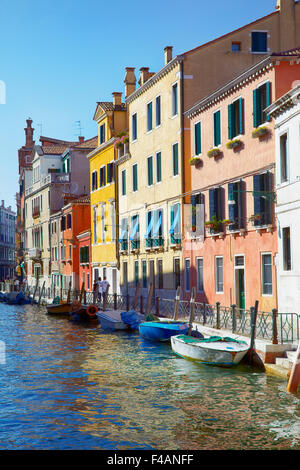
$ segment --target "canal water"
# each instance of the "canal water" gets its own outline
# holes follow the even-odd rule
[[[168,344],[152,344],[144,340],[136,333],[106,333],[98,326],[85,326],[73,324],[66,319],[48,316],[44,308],[25,306],[16,307],[0,304],[0,340],[6,344],[6,364],[0,364],[0,449],[157,449],[300,449],[300,397],[285,393],[286,382],[242,366],[231,370],[196,364],[175,356]]]

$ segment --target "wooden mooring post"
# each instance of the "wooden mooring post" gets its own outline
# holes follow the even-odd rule
[[[32,299],[32,302],[31,302],[33,305],[35,297],[38,287],[38,283],[37,281],[35,288]]]
[[[153,283],[150,283],[150,286],[148,296],[146,308],[145,315],[148,315],[150,313],[151,309],[151,305],[152,301],[153,293],[154,288]]]
[[[140,280],[137,284],[136,288],[135,295],[132,307],[133,310],[136,310],[137,308],[138,302],[138,298],[141,287],[141,285]]]
[[[173,320],[176,321],[178,319],[179,309],[180,296],[181,290],[181,286],[178,286],[177,289],[174,304],[174,309]]]
[[[41,288],[39,295],[38,306],[40,306],[42,297],[44,292],[45,286],[45,281],[44,281],[42,286],[42,290]]]
[[[193,324],[195,317],[195,287],[192,287],[192,290],[190,302],[190,309],[189,324],[188,335],[191,336],[192,328],[193,328]]]
[[[296,357],[294,364],[293,364],[287,388],[287,391],[291,393],[297,393],[298,388],[300,381],[300,340],[299,342]]]

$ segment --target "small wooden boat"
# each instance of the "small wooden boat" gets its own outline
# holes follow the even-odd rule
[[[222,337],[214,336],[202,339],[184,335],[180,335],[171,337],[171,342],[172,350],[178,355],[184,358],[202,362],[210,365],[227,366],[237,365],[243,358],[246,354],[249,348],[246,342],[227,337]]]
[[[52,304],[46,305],[47,313],[50,314],[63,315],[67,315],[69,316],[72,311],[73,309],[74,311],[74,307],[72,303],[61,303],[59,304]]]
[[[113,310],[111,311],[107,311],[99,312],[98,311],[97,316],[103,329],[118,330],[125,330],[129,328],[129,326],[122,321],[121,315],[122,311],[120,310]]]
[[[140,323],[139,327],[139,331],[142,336],[147,339],[153,341],[168,341],[171,337],[180,333],[184,335],[188,332],[188,323],[180,321],[165,320],[167,321],[151,321]]]

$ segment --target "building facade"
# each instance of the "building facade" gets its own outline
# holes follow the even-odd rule
[[[277,272],[278,306],[279,312],[298,313],[300,302],[300,271],[298,265],[300,254],[299,246],[297,242],[300,225],[300,164],[299,160],[300,150],[299,130],[300,122],[300,76],[297,84],[295,80],[295,87],[273,103],[267,110],[269,114],[275,121],[276,186],[277,194],[276,212],[278,228],[278,256],[276,260]]]
[[[197,299],[214,305],[218,300],[222,305],[229,306],[233,304],[242,309],[252,307],[257,299],[260,309],[270,311],[277,306],[276,272],[275,263],[277,252],[277,226],[274,211],[276,177],[275,172],[275,153],[274,122],[265,111],[266,107],[289,89],[294,81],[300,78],[300,64],[285,53],[274,54],[252,67],[217,91],[194,105],[186,114],[190,118],[191,134],[192,191],[191,200],[192,207],[203,206],[204,217],[199,217],[200,232],[204,237],[193,236],[193,228],[191,232],[191,237],[184,240],[183,261],[184,268],[182,281],[185,295],[188,299],[192,286],[197,287]]]
[[[93,289],[92,275],[91,260],[91,233],[90,229],[77,234],[77,237],[79,249],[79,278],[82,286],[84,282],[85,290],[90,293]]]
[[[0,208],[0,280],[10,279],[14,279],[16,276],[16,213],[12,211],[11,206],[6,208],[3,199]]]
[[[91,205],[91,262],[93,274],[93,280],[106,277],[110,285],[110,293],[120,293],[118,247],[118,236],[117,201],[116,193],[117,183],[115,168],[115,164],[116,156],[118,151],[117,146],[118,141],[122,146],[121,139],[126,138],[127,128],[127,118],[126,105],[121,100],[122,93],[114,92],[112,102],[98,102],[95,113],[94,118],[98,125],[98,145],[96,149],[88,155],[90,167]]]

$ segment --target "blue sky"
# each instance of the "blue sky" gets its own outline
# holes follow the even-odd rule
[[[179,54],[274,11],[276,0],[215,0],[211,2],[204,0],[154,0],[150,2],[132,1],[60,0],[43,1],[31,0],[1,0],[0,11],[0,79],[6,83],[6,105],[0,104],[0,154],[2,166],[0,174],[0,200],[4,199],[7,205],[15,206],[15,194],[18,189],[17,149],[24,144],[24,128],[28,117],[32,117],[36,143],[39,137],[42,123],[42,135],[75,141],[79,132],[76,121],[81,121],[82,133],[87,139],[97,134],[97,128],[93,118],[96,101],[112,101],[112,91],[124,91],[125,66],[136,67],[137,77],[140,66],[149,66],[151,71],[158,71],[163,65],[164,59],[163,48],[167,45],[173,46],[173,55]]]

